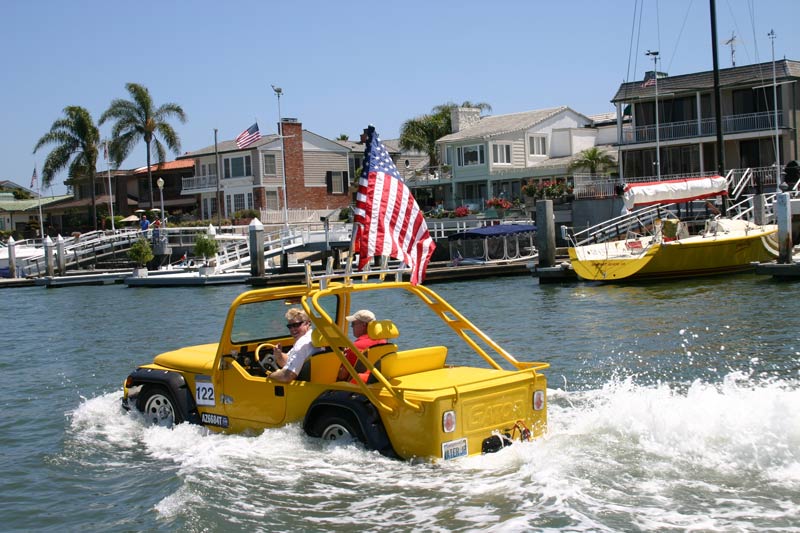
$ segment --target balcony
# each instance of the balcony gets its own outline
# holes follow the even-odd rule
[[[663,123],[659,125],[659,140],[663,141],[712,136],[716,136],[716,121],[712,118],[679,122]],[[722,122],[723,134],[728,134],[769,130],[775,129],[775,112],[755,113],[724,116]],[[623,127],[622,144],[651,143],[656,141],[656,125],[636,126]],[[785,123],[784,114],[779,112],[778,117],[778,127],[783,128]]]
[[[181,195],[191,195],[206,192],[215,192],[217,189],[218,180],[216,175],[208,175],[204,176],[186,177],[182,178],[182,184]]]

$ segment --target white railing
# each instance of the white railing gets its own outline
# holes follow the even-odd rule
[[[289,224],[319,223],[323,217],[333,221],[338,218],[338,209],[333,210],[329,209],[320,210],[306,209],[289,209],[287,212]],[[261,213],[260,219],[263,224],[268,225],[276,225],[285,223],[284,214],[282,210],[275,210],[263,209]]]
[[[216,175],[208,175],[202,176],[186,177],[182,178],[182,187],[181,194],[194,194],[205,191],[216,190],[218,181]]]
[[[659,125],[659,139],[663,141],[676,139],[716,135],[716,122],[714,118],[704,118],[706,119],[675,122],[667,122]],[[775,117],[774,112],[762,112],[724,116],[722,120],[723,133],[727,134],[741,132],[775,129]],[[656,138],[655,125],[645,125],[623,127],[622,144],[655,142]],[[778,127],[784,127],[785,121],[783,113],[778,113]]]

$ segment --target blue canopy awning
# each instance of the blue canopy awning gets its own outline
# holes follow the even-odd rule
[[[501,237],[523,233],[536,232],[536,225],[510,224],[500,224],[471,229],[465,232],[450,235],[447,240],[477,239],[481,239],[489,237]]]

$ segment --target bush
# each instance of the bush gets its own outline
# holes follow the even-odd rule
[[[244,210],[238,211],[233,214],[233,219],[253,219],[257,218],[261,215],[257,210],[253,209],[246,209]]]
[[[218,251],[219,247],[218,243],[215,239],[211,238],[204,234],[197,234],[194,246],[194,255],[202,257],[207,262],[209,258],[214,256]]]
[[[136,263],[138,267],[143,267],[155,257],[149,243],[145,238],[141,238],[132,245],[127,254],[130,259]]]

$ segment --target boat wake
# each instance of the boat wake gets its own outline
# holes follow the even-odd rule
[[[297,425],[266,431],[258,435],[218,435],[185,423],[173,430],[144,426],[140,416],[121,410],[118,394],[108,394],[85,401],[71,414],[66,459],[98,467],[108,460],[158,493],[152,507],[161,521],[259,527],[268,512],[272,528],[335,528],[358,523],[361,528],[486,529],[568,528],[572,530],[599,530],[683,528],[720,529],[763,529],[791,527],[800,511],[800,381],[783,379],[759,380],[735,371],[716,383],[700,381],[678,385],[663,383],[641,385],[630,377],[611,380],[598,389],[578,391],[549,390],[549,432],[542,440],[512,445],[498,453],[433,464],[390,460],[353,444],[335,445],[307,437]]]

